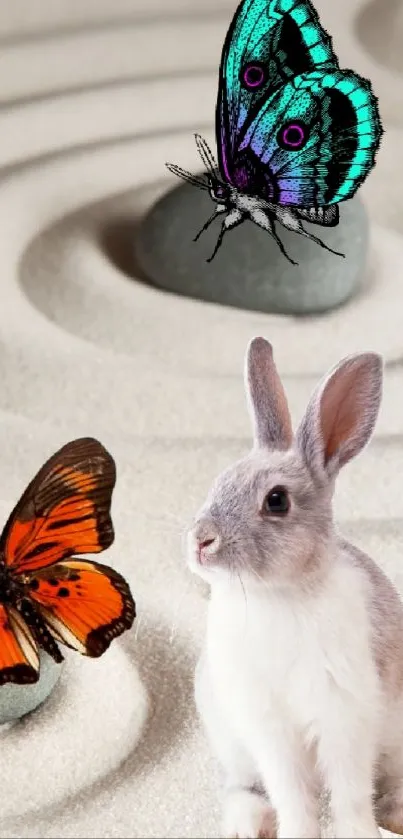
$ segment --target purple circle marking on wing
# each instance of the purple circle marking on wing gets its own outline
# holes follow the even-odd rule
[[[297,149],[301,147],[304,142],[305,138],[305,134],[304,130],[301,125],[295,123],[291,123],[284,128],[282,132],[282,140],[285,146],[292,149]]]
[[[250,89],[255,89],[261,86],[265,79],[265,75],[263,67],[261,65],[252,63],[245,66],[243,73],[243,81],[246,87]]]

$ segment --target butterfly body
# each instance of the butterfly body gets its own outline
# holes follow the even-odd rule
[[[221,59],[216,114],[217,164],[205,140],[196,134],[197,145],[207,176],[195,176],[175,165],[167,164],[170,171],[198,187],[209,190],[217,205],[216,212],[203,228],[222,212],[222,195],[227,199],[228,215],[223,220],[218,244],[211,258],[215,255],[226,231],[249,219],[272,235],[287,257],[275,230],[275,221],[330,250],[320,239],[304,229],[302,222],[307,220],[320,226],[336,226],[339,219],[338,204],[352,197],[373,167],[382,132],[376,99],[368,81],[352,71],[340,69],[330,38],[321,26],[316,12],[309,0],[243,0],[237,9],[225,40]]]
[[[65,659],[58,645],[47,626],[46,622],[38,610],[32,602],[29,595],[29,585],[25,592],[17,594],[17,602],[11,603],[18,611],[33,637],[38,647],[44,650],[56,663],[60,663]],[[31,673],[32,681],[35,681],[34,673]]]
[[[10,603],[16,605],[24,597],[25,587],[25,581],[20,582],[14,577],[10,573],[5,563],[4,554],[0,556],[0,604],[6,605]]]
[[[39,648],[43,649],[59,664],[63,659],[59,641],[87,656],[97,657],[103,654],[113,640],[131,627],[135,617],[135,604],[128,585],[120,574],[108,566],[81,558],[75,554],[100,552],[112,543],[114,536],[110,513],[111,498],[116,476],[114,460],[99,442],[89,437],[67,444],[48,461],[30,484],[11,515],[0,538],[0,685],[7,682],[28,683],[37,681],[39,674]]]
[[[284,227],[307,237],[321,245],[321,240],[305,230],[302,225],[302,219],[314,223],[329,226],[337,225],[339,216],[337,206],[321,208],[298,208],[290,206],[281,206],[255,194],[249,194],[235,187],[231,187],[223,191],[218,183],[218,188],[213,185],[210,191],[211,198],[216,202],[216,207],[212,215],[203,226],[195,238],[196,241],[201,234],[215,219],[219,214],[226,213],[213,253],[206,261],[211,262],[221,245],[225,233],[229,230],[248,220],[269,233],[277,243],[284,256],[293,264],[297,264],[286,252],[283,244],[276,231],[275,222],[281,223]],[[338,255],[342,255],[326,246],[328,250]]]

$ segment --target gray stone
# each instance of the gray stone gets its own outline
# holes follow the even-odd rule
[[[146,278],[156,286],[179,294],[241,308],[271,313],[304,314],[326,311],[341,304],[351,297],[361,284],[365,268],[368,248],[368,221],[363,205],[358,197],[340,205],[340,221],[337,227],[328,229],[315,225],[305,224],[306,228],[334,249],[345,254],[344,259],[329,252],[310,241],[277,225],[277,230],[289,255],[300,264],[293,266],[282,254],[272,237],[249,221],[226,233],[221,247],[211,264],[206,261],[214,249],[221,223],[217,219],[195,244],[193,238],[213,211],[213,203],[206,192],[184,183],[169,191],[149,211],[138,230],[136,242],[136,260]]]
[[[49,655],[41,651],[40,654],[40,675],[37,683],[25,685],[20,685],[9,683],[0,687],[0,724],[10,722],[26,715],[34,710],[47,699],[54,688],[60,676],[62,668],[62,664],[56,664]]]

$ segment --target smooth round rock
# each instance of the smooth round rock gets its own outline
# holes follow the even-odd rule
[[[37,683],[25,685],[19,685],[11,683],[6,684],[0,687],[0,725],[20,718],[33,711],[46,700],[53,690],[61,674],[63,664],[56,664],[49,655],[42,651],[40,653],[40,675]]]
[[[340,205],[340,221],[338,226],[328,229],[315,225],[304,223],[305,227],[331,247],[345,254],[345,258],[333,254],[298,234],[287,231],[278,223],[277,230],[288,254],[300,264],[294,266],[284,257],[274,239],[266,232],[249,221],[226,233],[221,247],[211,264],[205,261],[213,252],[222,221],[218,217],[196,243],[194,237],[212,213],[214,206],[207,192],[184,183],[164,195],[145,216],[138,230],[136,242],[136,259],[146,278],[161,289],[203,300],[267,313],[306,314],[330,310],[348,300],[360,287],[365,271],[368,247],[368,220],[362,203],[357,197]]]

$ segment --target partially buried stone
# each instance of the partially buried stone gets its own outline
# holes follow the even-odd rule
[[[364,277],[368,248],[368,221],[363,205],[358,197],[340,205],[340,223],[332,229],[304,223],[306,228],[335,250],[345,254],[345,258],[333,254],[298,234],[292,233],[277,224],[277,231],[288,253],[299,265],[293,266],[283,255],[271,236],[249,221],[226,233],[221,247],[211,264],[205,261],[213,252],[222,220],[218,217],[196,243],[192,240],[215,208],[208,193],[185,183],[169,191],[149,211],[138,230],[136,253],[138,263],[148,281],[165,290],[207,301],[268,313],[303,314],[324,312],[342,304],[358,290]]]
[[[51,657],[44,652],[40,651],[40,674],[38,682],[31,684],[21,685],[8,683],[0,687],[0,725],[20,718],[33,711],[46,700],[53,690],[60,676],[63,665],[55,663]]]

